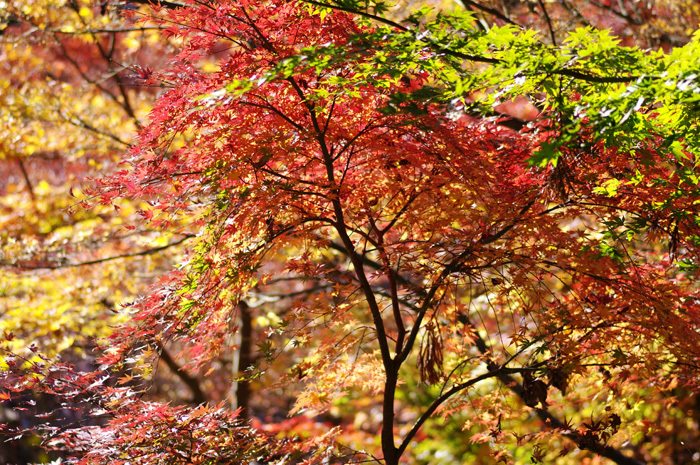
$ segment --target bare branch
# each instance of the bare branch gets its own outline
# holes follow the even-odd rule
[[[55,269],[70,268],[86,266],[127,258],[151,255],[178,245],[195,236],[193,235],[186,235],[181,239],[163,246],[148,249],[137,252],[101,258],[82,262],[72,263],[47,262],[39,265],[29,263],[15,262],[12,263],[0,261],[0,267],[16,268],[24,270],[39,269]]]
[[[201,404],[207,402],[207,399],[202,389],[198,380],[194,377],[188,374],[184,369],[179,366],[166,349],[162,346],[157,348],[161,360],[166,364],[173,374],[175,374],[190,390],[193,396],[191,400],[192,404]]]

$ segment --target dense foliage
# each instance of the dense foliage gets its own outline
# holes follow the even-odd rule
[[[5,190],[8,232],[3,234],[1,265],[14,271],[2,280],[5,309],[1,398],[6,404],[4,432],[26,446],[40,437],[44,448],[72,463],[454,463],[681,463],[698,461],[700,437],[700,293],[696,283],[700,256],[699,120],[700,34],[685,39],[665,22],[681,4],[659,4],[656,11],[591,2],[511,4],[465,2],[466,8],[442,13],[425,7],[406,14],[380,2],[340,1],[224,0],[141,6],[137,2],[93,4],[8,3],[3,54],[11,64],[54,63],[56,70],[38,68],[29,78],[4,81],[5,123],[15,131],[2,142],[3,157],[19,166],[23,179]],[[32,182],[27,165],[46,170],[49,151],[66,163],[54,184]],[[629,23],[649,34],[619,41],[610,31],[591,27],[597,20],[614,29]],[[617,19],[589,13],[593,5]],[[637,46],[662,45],[658,52]]]

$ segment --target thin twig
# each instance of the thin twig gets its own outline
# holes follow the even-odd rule
[[[509,24],[520,27],[521,26],[502,13],[495,9],[481,4],[477,2],[470,0],[460,0],[465,7],[470,6],[484,12],[494,16],[499,19]]]
[[[151,255],[162,251],[180,244],[195,236],[193,235],[187,235],[181,239],[163,246],[148,249],[137,252],[101,258],[83,262],[69,263],[64,264],[55,262],[50,262],[40,265],[24,264],[21,262],[9,263],[0,261],[0,267],[7,267],[23,269],[55,269],[72,268],[86,266],[127,258]]]
[[[22,173],[24,179],[26,184],[27,189],[33,202],[36,202],[36,196],[34,190],[23,161],[21,158],[17,158],[18,164]]]
[[[541,9],[542,10],[549,29],[551,41],[552,41],[552,45],[556,46],[557,44],[554,30],[551,19],[546,9],[543,1],[542,0],[538,0],[539,5]]]

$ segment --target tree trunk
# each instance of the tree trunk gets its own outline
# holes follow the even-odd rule
[[[250,385],[248,380],[241,379],[244,375],[247,368],[251,366],[253,362],[252,351],[252,318],[249,306],[242,300],[239,304],[239,327],[234,338],[234,345],[238,347],[233,354],[232,367],[232,372],[233,380],[231,390],[231,404],[233,409],[241,408],[241,417],[247,418],[249,414]]]

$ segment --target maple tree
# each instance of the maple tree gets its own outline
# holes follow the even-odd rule
[[[527,18],[548,32],[541,36],[488,5],[469,2],[480,14],[459,11],[441,15],[425,9],[391,20],[383,3],[344,2],[220,1],[155,6],[146,24],[180,47],[172,66],[133,68],[141,81],[162,89],[147,123],[136,123],[140,135],[114,174],[101,177],[82,200],[89,212],[110,211],[109,204],[136,211],[150,230],[187,238],[184,258],[141,298],[120,307],[121,324],[89,371],[55,361],[39,347],[16,344],[8,328],[2,398],[20,403],[29,392],[62,399],[62,411],[42,414],[55,421],[29,428],[45,435],[45,446],[79,463],[232,463],[248,461],[438,463],[437,450],[452,439],[441,434],[442,428],[475,445],[443,463],[491,454],[493,462],[579,461],[589,452],[621,464],[696,460],[699,329],[698,260],[697,113],[699,36],[668,52],[623,47],[604,29],[555,30],[547,13]],[[226,350],[250,351],[255,336],[258,347],[233,368],[239,394],[259,382],[294,399],[289,420],[266,420],[196,398],[196,406],[176,406],[147,395],[154,359],[176,347],[186,367],[174,366],[185,383],[220,372]],[[67,427],[67,409],[92,420],[80,427]],[[82,18],[100,8],[87,6],[73,10]],[[25,260],[25,268],[59,266]],[[492,13],[485,27],[478,15]],[[136,9],[123,8],[129,22]],[[5,250],[17,265],[17,251]],[[241,340],[230,342],[239,327]]]

